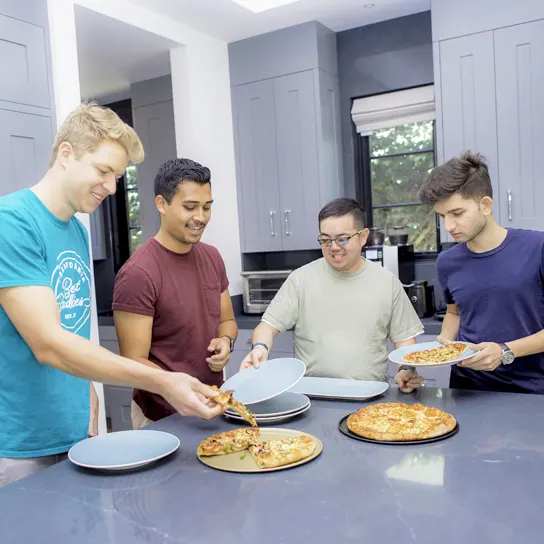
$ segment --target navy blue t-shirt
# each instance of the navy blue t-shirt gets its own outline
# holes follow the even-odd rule
[[[437,262],[438,278],[444,292],[444,298],[447,304],[457,304],[460,316],[460,326],[457,340],[476,344],[483,342],[508,342],[537,333],[544,329],[544,232],[509,229],[505,241],[490,252],[478,253],[471,252],[466,244],[459,244],[440,254]],[[455,388],[533,393],[544,394],[544,352],[534,355],[518,358],[510,365],[501,365],[493,372],[476,371],[452,365],[450,387]]]

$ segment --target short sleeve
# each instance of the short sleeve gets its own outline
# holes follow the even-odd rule
[[[157,292],[154,284],[149,274],[137,266],[132,265],[121,268],[117,275],[115,282],[112,306],[113,310],[121,311],[154,317],[157,298]]]
[[[229,282],[226,270],[225,264],[222,257],[218,251],[217,256],[220,278],[221,289],[221,293],[225,292],[229,286]]]
[[[0,211],[0,288],[23,286],[51,286],[50,276],[48,271],[42,238],[39,231],[35,229],[29,221],[18,214],[11,211]]]
[[[261,320],[267,322],[281,333],[294,327],[298,319],[298,294],[296,285],[290,275],[283,284],[271,302]]]
[[[445,267],[440,257],[439,257],[437,261],[437,276],[442,290],[443,298],[446,303],[450,305],[455,303],[447,284],[447,275],[445,271]]]
[[[392,343],[397,343],[410,338],[424,331],[424,328],[400,281],[395,277],[393,280],[393,295],[391,319],[389,325],[388,336]]]

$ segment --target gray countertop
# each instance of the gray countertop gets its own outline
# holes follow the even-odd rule
[[[393,387],[382,400],[420,401],[446,410],[456,417],[461,428],[455,436],[432,444],[412,446],[374,445],[350,439],[336,430],[340,418],[360,407],[361,403],[314,401],[310,410],[284,426],[311,432],[323,441],[324,451],[316,460],[296,468],[273,473],[243,475],[216,471],[201,464],[194,455],[198,442],[207,435],[234,427],[222,418],[210,422],[173,415],[152,427],[178,435],[182,445],[174,455],[150,468],[127,474],[97,474],[78,469],[68,461],[0,490],[1,544],[53,543],[60,544],[191,543],[258,543],[347,542],[377,544],[408,543],[532,544],[542,542],[544,493],[544,396],[426,389],[407,397]]]

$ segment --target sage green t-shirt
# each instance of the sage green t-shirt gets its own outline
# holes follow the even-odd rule
[[[273,299],[262,319],[280,332],[294,328],[295,356],[307,365],[306,376],[312,376],[387,381],[388,370],[387,339],[394,343],[413,337],[423,332],[423,326],[397,277],[376,263],[365,260],[362,269],[353,274],[344,274],[334,270],[321,258],[292,272]]]

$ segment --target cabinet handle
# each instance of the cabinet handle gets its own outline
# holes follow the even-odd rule
[[[512,191],[510,190],[507,191],[508,199],[508,217],[509,221],[512,221]]]
[[[289,229],[289,221],[291,210],[286,210],[288,209],[284,210],[285,218],[285,233],[286,235],[290,235],[292,234]]]
[[[275,236],[276,234],[274,230],[274,216],[276,212],[274,211],[270,211],[270,234],[271,236]]]

